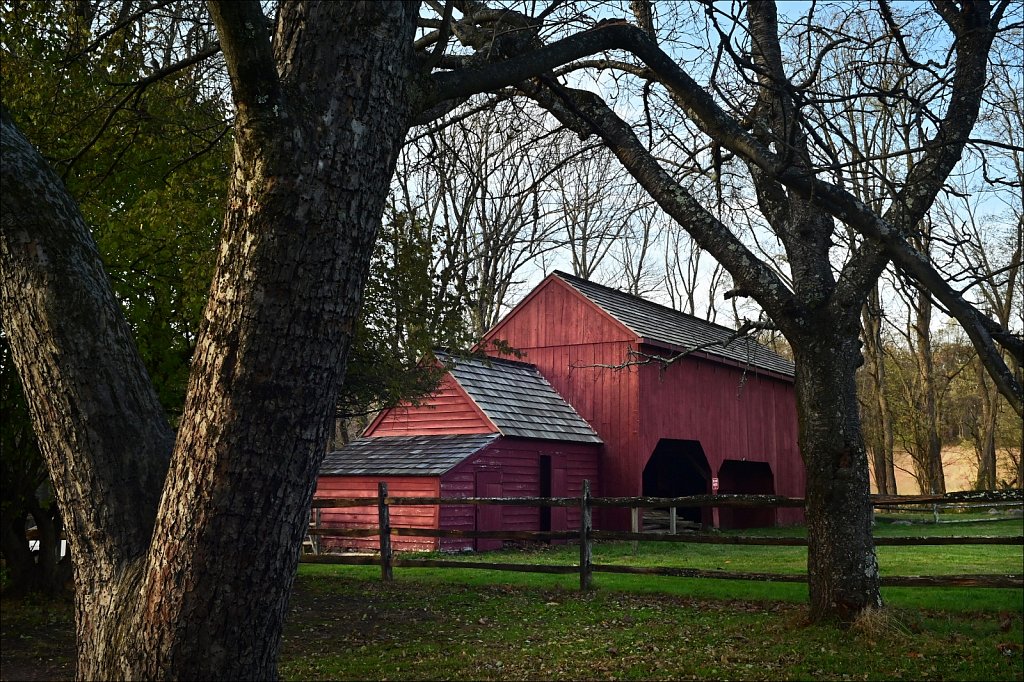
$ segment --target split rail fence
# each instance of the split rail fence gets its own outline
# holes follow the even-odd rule
[[[704,495],[669,498],[635,497],[591,497],[588,481],[584,481],[581,497],[529,498],[484,498],[390,497],[385,482],[378,483],[378,497],[314,499],[309,532],[314,552],[302,556],[301,561],[309,563],[359,565],[380,565],[383,580],[392,580],[394,567],[451,568],[579,575],[581,590],[591,589],[593,573],[643,574],[695,578],[806,583],[807,574],[775,574],[695,569],[676,567],[647,567],[593,563],[593,541],[602,540],[637,541],[651,541],[731,545],[808,546],[806,538],[707,534],[696,532],[675,533],[675,509],[681,507],[718,507],[747,508],[804,507],[804,499],[769,495]],[[494,505],[580,508],[579,529],[560,531],[478,531],[391,527],[390,507],[403,505]],[[391,536],[530,541],[579,541],[579,563],[575,565],[528,564],[415,558],[392,551]],[[908,496],[871,496],[875,507],[934,505],[1008,505],[1019,508],[1024,502],[1024,490],[1012,490]],[[1024,588],[1024,574],[976,574],[970,575],[912,576],[881,576],[881,586],[920,587],[969,587]],[[875,537],[875,546],[968,545],[1024,545],[1024,535],[1014,536],[963,536]],[[321,510],[372,506],[375,500],[378,511],[378,525],[371,528],[333,528],[321,526]],[[319,552],[319,538],[324,537],[379,538],[378,555],[324,554]],[[632,531],[593,530],[592,512],[596,508],[629,508],[632,513]],[[644,508],[670,509],[670,532],[645,532],[638,528],[638,511]]]

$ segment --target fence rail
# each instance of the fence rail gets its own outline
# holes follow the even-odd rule
[[[380,565],[384,581],[392,579],[393,568],[458,568],[557,574],[579,574],[581,590],[590,589],[594,572],[738,580],[806,583],[806,574],[772,574],[666,567],[647,567],[592,563],[592,545],[595,540],[651,541],[730,545],[807,546],[806,538],[770,536],[724,536],[693,532],[643,532],[637,529],[637,509],[646,508],[715,507],[753,508],[805,506],[802,498],[762,495],[705,495],[665,498],[643,497],[590,497],[589,482],[584,481],[581,497],[535,498],[462,498],[389,496],[386,483],[379,483],[377,497],[354,498],[320,498],[313,501],[312,515],[316,525],[308,530],[314,554],[304,555],[301,561],[320,564]],[[581,524],[577,530],[549,531],[495,531],[392,527],[389,507],[405,505],[498,505],[544,507],[579,507]],[[579,540],[580,558],[578,565],[532,564],[414,558],[393,553],[391,536],[534,541]],[[1024,502],[1024,490],[1012,490],[906,496],[871,496],[873,506],[955,505],[976,504],[1020,507]],[[906,576],[882,576],[881,586],[976,587],[1024,588],[1024,574],[978,574],[972,575]],[[1014,536],[914,536],[874,538],[877,546],[970,545],[1024,545],[1024,535]],[[326,528],[321,526],[321,510],[374,506],[378,507],[378,526],[369,528]],[[319,539],[325,536],[347,538],[378,538],[378,555],[328,555],[319,553]],[[628,508],[633,510],[633,530],[629,532],[592,529],[593,508]]]

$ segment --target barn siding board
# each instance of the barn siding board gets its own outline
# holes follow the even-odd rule
[[[323,498],[366,497],[369,503],[366,507],[338,509],[323,509],[321,513],[322,525],[335,528],[359,528],[376,527],[378,523],[377,486],[380,481],[387,483],[390,496],[429,497],[438,496],[440,488],[438,478],[433,476],[416,477],[320,476],[314,496]],[[436,528],[438,521],[437,507],[432,505],[394,506],[390,509],[392,527]],[[334,538],[325,535],[322,542],[324,547],[330,550],[349,549],[378,549],[379,542],[378,538]],[[433,538],[412,538],[392,536],[392,546],[396,551],[428,550],[437,549],[437,540]]]
[[[671,366],[662,378],[657,367],[646,367],[641,370],[641,399],[648,407],[641,415],[641,433],[648,434],[641,442],[636,454],[642,457],[652,452],[660,438],[700,441],[714,476],[725,459],[743,459],[766,462],[772,467],[777,495],[802,496],[804,492],[804,471],[795,447],[797,422],[791,383],[771,377],[746,373],[742,369],[721,365],[714,366],[700,359],[685,358]],[[799,509],[794,513],[780,514],[780,521],[790,523],[801,519]],[[695,409],[690,409],[694,395],[699,396]],[[712,407],[702,409],[701,404]]]
[[[501,339],[526,355],[523,359],[537,366],[556,390],[593,426],[605,443],[596,494],[615,496],[642,494],[642,472],[658,441],[663,438],[700,441],[714,476],[724,459],[736,458],[770,462],[779,494],[801,496],[804,489],[804,471],[797,447],[795,394],[791,377],[738,364],[733,360],[699,353],[674,363],[664,374],[654,365],[615,370],[600,365],[616,366],[628,360],[630,349],[666,354],[665,348],[642,344],[639,337],[558,276],[548,277],[484,338]],[[609,528],[628,528],[628,512],[605,510],[595,522]],[[792,523],[803,518],[799,509],[779,511],[779,522]]]
[[[367,429],[365,435],[372,437],[411,435],[450,435],[496,433],[497,429],[480,411],[449,374],[444,377],[436,393],[419,406],[402,406],[386,410]]]

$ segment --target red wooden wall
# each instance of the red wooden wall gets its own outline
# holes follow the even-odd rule
[[[794,384],[790,381],[715,362],[694,358],[685,358],[673,364],[663,375],[659,367],[651,365],[640,368],[640,400],[645,409],[640,410],[639,438],[626,455],[627,463],[621,474],[627,477],[636,472],[632,485],[640,485],[639,477],[650,454],[661,438],[700,441],[713,476],[717,476],[724,459],[766,462],[771,466],[776,494],[801,497],[804,493],[804,469],[797,443],[798,426]],[[801,511],[793,509],[778,509],[778,523],[795,523],[802,519]]]
[[[439,479],[435,476],[387,476],[381,477],[359,476],[319,476],[314,497],[343,498],[372,497],[370,506],[338,509],[322,509],[321,522],[323,526],[339,528],[359,528],[376,527],[378,523],[378,482],[383,481],[388,484],[388,494],[392,496],[427,497],[439,497]],[[412,506],[394,506],[389,509],[392,527],[436,528],[438,521],[437,505]],[[375,537],[365,538],[334,538],[326,536],[322,540],[324,548],[339,549],[379,549],[379,539]],[[437,548],[437,538],[402,537],[392,536],[392,545],[397,550],[431,550]]]
[[[394,496],[467,497],[540,497],[540,456],[550,457],[552,468],[552,497],[579,496],[584,478],[596,485],[599,481],[600,445],[507,438],[500,438],[485,449],[473,455],[442,476],[403,477],[393,476],[320,476],[315,497],[372,497],[372,503],[366,507],[322,510],[322,523],[326,526],[344,528],[376,527],[378,521],[377,484],[382,480],[388,484],[389,494]],[[448,505],[442,506],[394,506],[390,508],[391,527],[439,528],[461,530],[539,530],[540,512],[538,507],[510,506],[467,506]],[[451,539],[392,537],[395,550],[421,550],[474,548],[483,550],[500,548],[501,541]],[[580,514],[576,508],[551,508],[551,530],[560,530],[578,527]],[[378,538],[325,538],[324,547],[339,549],[378,549]]]
[[[449,374],[444,377],[435,394],[418,406],[400,406],[384,411],[367,429],[364,435],[371,437],[421,435],[450,435],[495,433],[499,430],[493,425]]]
[[[714,477],[724,459],[744,459],[770,462],[779,494],[802,495],[804,487],[803,465],[798,452],[795,395],[792,382],[706,359],[688,358],[675,364],[664,374],[654,365],[619,370],[608,368],[626,362],[629,349],[656,351],[653,347],[640,348],[638,337],[557,277],[551,277],[539,286],[484,338],[503,341],[526,354],[523,359],[536,365],[552,385],[593,427],[605,443],[602,461],[600,495],[629,496],[642,494],[642,472],[660,438],[700,441]],[[622,528],[628,525],[628,512],[610,512],[598,521],[608,528]],[[798,510],[779,510],[780,523],[796,522],[801,518]]]
[[[507,438],[500,438],[496,442],[464,461],[441,478],[442,497],[492,496],[486,494],[483,485],[496,485],[502,497],[540,497],[540,457],[545,456],[552,458],[552,497],[579,496],[583,479],[590,479],[592,487],[600,481],[600,445]],[[490,507],[446,506],[441,509],[441,528],[460,530],[489,530],[496,529],[534,531],[540,527],[540,511],[538,507],[515,506]],[[577,528],[579,521],[579,511],[572,508],[551,508],[551,530]],[[446,539],[442,541],[442,548],[455,549],[473,547],[472,541]],[[497,543],[476,542],[477,549],[496,548]],[[496,524],[493,528],[484,527],[481,520]],[[496,518],[480,519],[481,514],[493,514]]]

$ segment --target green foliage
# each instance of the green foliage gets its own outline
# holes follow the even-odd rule
[[[0,409],[2,413],[0,424],[0,486],[3,491],[0,501],[0,515],[5,523],[23,523],[30,501],[38,489],[48,481],[48,475],[33,432],[27,405],[18,375],[11,360],[10,347],[5,333],[0,328]]]
[[[146,57],[150,35],[140,35],[146,28],[133,25],[90,50],[94,26],[74,3],[27,3],[2,9],[2,70],[4,103],[21,129],[62,176],[92,230],[102,258],[164,407],[175,421],[182,408],[189,364],[215,261],[217,237],[223,213],[231,149],[230,119],[223,101],[208,89],[197,68],[187,68],[149,83],[143,81],[150,69]]]
[[[467,348],[474,340],[466,330],[464,308],[456,292],[444,283],[434,268],[438,238],[432,226],[419,217],[392,211],[386,218],[379,233],[364,294],[362,312],[349,362],[343,396],[339,405],[339,417],[353,416],[392,406],[404,401],[416,401],[433,391],[445,369],[433,363],[432,350],[438,346],[461,350]]]

